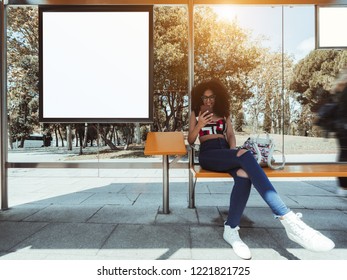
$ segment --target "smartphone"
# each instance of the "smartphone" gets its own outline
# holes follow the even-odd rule
[[[213,113],[213,110],[211,106],[207,105],[201,105],[200,108],[201,114],[202,114],[207,111],[210,113]]]

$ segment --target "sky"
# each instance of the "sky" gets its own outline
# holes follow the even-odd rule
[[[282,50],[282,6],[256,6],[214,5],[213,7],[218,15],[223,19],[232,20],[236,17],[241,26],[251,31],[254,36],[263,35],[269,38],[269,42],[264,42],[264,46],[269,47],[275,51]],[[285,53],[293,54],[296,62],[306,56],[309,52],[315,48],[315,42],[314,38],[315,34],[315,11],[313,5],[301,5],[291,7],[287,6],[283,8],[284,20],[284,43]]]

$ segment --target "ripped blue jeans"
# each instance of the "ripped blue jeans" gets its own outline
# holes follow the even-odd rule
[[[252,184],[276,216],[282,216],[286,214],[290,211],[279,196],[277,192],[262,169],[254,158],[250,151],[248,151],[238,157],[239,149],[230,149],[227,141],[223,138],[218,138],[203,142],[200,147],[199,160],[200,165],[205,169],[220,172],[227,172],[233,176],[234,180],[234,185],[231,193],[228,217],[226,224],[233,228],[234,228],[240,224],[241,217],[248,201]],[[244,170],[248,176],[248,177],[242,175],[237,172],[241,169]]]

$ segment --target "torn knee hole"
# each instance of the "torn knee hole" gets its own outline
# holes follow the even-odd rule
[[[249,150],[246,149],[240,149],[237,153],[237,157],[240,157],[241,156]]]
[[[240,170],[237,170],[236,175],[237,173],[237,176],[244,178],[248,178],[248,176],[246,172],[242,169],[238,169]]]

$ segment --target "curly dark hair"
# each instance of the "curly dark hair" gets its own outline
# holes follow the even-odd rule
[[[200,107],[203,103],[202,96],[206,90],[211,90],[216,96],[214,107],[214,112],[219,116],[228,118],[230,115],[230,97],[226,88],[218,79],[213,79],[206,81],[202,82],[194,87],[191,92],[192,104],[192,111],[194,111],[196,116],[198,116],[200,109]]]

